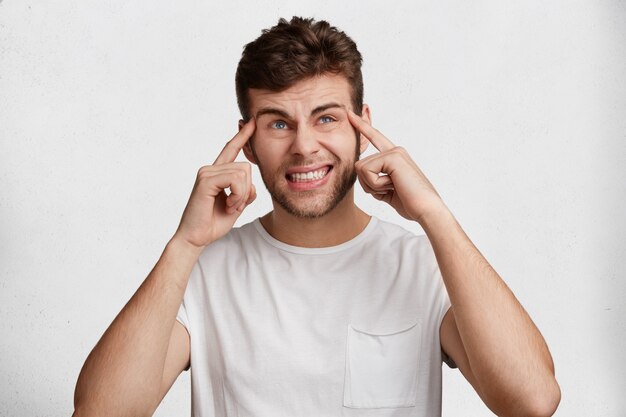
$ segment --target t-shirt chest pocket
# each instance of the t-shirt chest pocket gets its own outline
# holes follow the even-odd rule
[[[382,334],[363,331],[348,325],[345,372],[343,406],[353,408],[388,408],[411,407],[415,406],[417,393],[419,360],[421,339],[421,320],[396,332]]]

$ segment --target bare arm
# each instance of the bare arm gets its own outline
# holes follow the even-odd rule
[[[199,249],[181,240],[171,239],[154,268],[140,287],[108,328],[85,362],[77,382],[74,401],[76,416],[89,415],[130,415],[139,416],[152,414],[162,399],[161,390],[166,358],[176,314],[181,303],[191,270],[199,255]]]
[[[450,355],[490,409],[500,416],[551,416],[559,403],[560,391],[554,376],[553,362],[545,341],[529,316],[508,287],[473,244],[447,209],[442,209],[440,213],[423,217],[421,223],[431,242],[451,301],[452,307],[444,319],[441,330],[441,346]]]
[[[352,112],[348,112],[352,124],[380,151],[354,163],[362,189],[377,199],[389,203],[402,217],[420,223],[432,244],[452,306],[444,318],[440,331],[442,348],[455,362],[489,408],[501,416],[545,416],[553,414],[560,400],[560,390],[555,378],[551,355],[541,334],[511,291],[466,235],[445,205],[433,186],[407,152],[393,143],[369,124],[369,119],[363,119]]]
[[[254,131],[255,123],[252,118],[226,145],[213,165],[200,168],[193,190],[175,235],[168,243],[158,262],[139,288],[106,331],[86,360],[79,376],[75,392],[75,416],[151,416],[163,397],[180,373],[189,362],[189,336],[182,325],[174,320],[183,298],[193,266],[204,248],[226,234],[246,207],[256,199],[255,187],[251,182],[251,164],[244,162],[233,162]],[[227,187],[232,192],[228,195],[224,192]]]

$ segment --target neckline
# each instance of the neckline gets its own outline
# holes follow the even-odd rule
[[[339,252],[348,249],[357,245],[362,241],[370,234],[377,224],[379,219],[372,215],[367,225],[358,235],[351,239],[338,245],[316,248],[310,248],[291,245],[276,239],[267,232],[260,221],[260,218],[256,218],[253,222],[254,227],[265,241],[276,248],[284,251],[298,254],[311,255],[327,254]]]

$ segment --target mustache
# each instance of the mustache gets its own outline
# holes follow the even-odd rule
[[[328,158],[321,159],[299,158],[293,158],[289,160],[282,163],[279,169],[281,170],[285,170],[289,169],[293,167],[305,166],[314,165],[321,163],[326,163],[330,161],[332,165],[336,165],[341,161],[337,157],[330,154]]]

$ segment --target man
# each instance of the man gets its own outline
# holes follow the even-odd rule
[[[201,168],[177,231],[167,245],[158,263],[91,352],[80,374],[75,393],[75,415],[151,415],[182,370],[191,368],[193,416],[435,416],[441,414],[441,360],[458,367],[491,411],[506,416],[552,416],[561,398],[550,353],[539,331],[509,289],[467,237],[424,174],[407,153],[371,126],[370,109],[363,101],[361,56],[352,40],[326,22],[295,18],[288,22],[283,20],[245,47],[236,75],[238,102],[242,116],[237,133],[212,164]],[[354,184],[357,178],[364,191],[392,206],[404,218],[418,222],[427,234],[422,237],[366,214],[354,204]],[[271,212],[251,223],[233,229],[236,219],[257,197],[249,163],[257,165],[274,204]],[[379,152],[358,160],[370,142]],[[251,163],[234,161],[241,150]]]

